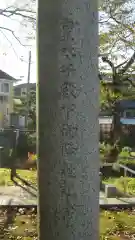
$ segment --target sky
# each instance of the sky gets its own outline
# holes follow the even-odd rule
[[[32,56],[31,73],[30,78],[30,82],[36,82],[36,46],[35,41],[31,41],[27,42],[32,46],[25,47],[21,46],[18,42],[12,35],[13,34],[8,31],[0,29],[0,69],[6,72],[19,80],[21,76],[22,82],[27,82],[28,68],[28,64],[29,52],[31,49]],[[20,38],[21,43],[25,44],[27,43],[26,38],[28,31],[31,31],[31,27],[25,28],[19,23],[23,20],[19,18],[18,17],[13,19],[13,20],[0,16],[0,27],[10,28],[10,29],[14,30],[16,36]],[[11,7],[12,2],[15,3],[15,0],[0,0],[0,8],[4,8],[8,6],[10,4]]]

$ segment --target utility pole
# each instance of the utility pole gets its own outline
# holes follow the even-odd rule
[[[39,240],[95,240],[99,239],[99,189],[100,185],[99,176],[99,125],[98,121],[99,111],[99,102],[98,57],[98,0],[38,0],[38,40],[38,73],[37,96],[37,139],[38,161],[38,200]]]
[[[31,63],[31,51],[29,51],[29,56],[28,69],[27,84],[27,90],[26,99],[27,103],[26,112],[26,127],[28,127],[28,122],[29,108],[29,97],[30,91],[29,87],[30,83],[30,77]]]

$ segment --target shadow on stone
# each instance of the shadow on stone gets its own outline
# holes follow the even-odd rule
[[[30,194],[32,196],[37,198],[37,194],[36,194],[33,192],[28,188],[20,184],[14,179],[12,179],[12,180],[16,186],[20,187],[21,188],[26,192]]]

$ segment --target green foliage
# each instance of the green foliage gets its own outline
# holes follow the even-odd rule
[[[101,142],[99,146],[100,148],[100,153],[103,154],[111,152],[110,151],[113,147],[113,146],[104,142],[102,144]]]
[[[32,152],[36,152],[36,133],[32,133],[34,134],[27,134],[28,143],[29,151],[31,150]]]
[[[119,120],[120,116],[119,112],[116,107],[116,104],[119,100],[124,98],[123,85],[124,87],[126,82],[128,85],[133,87],[134,85],[132,81],[130,81],[131,73],[134,72],[135,64],[134,65],[135,54],[135,50],[134,45],[135,39],[134,20],[131,18],[134,17],[133,10],[130,0],[123,1],[119,1],[111,0],[113,1],[106,0],[104,1],[100,1],[100,9],[99,7],[100,15],[100,54],[101,58],[100,65],[100,76],[102,76],[103,80],[111,80],[112,84],[105,82],[101,81],[100,98],[100,105],[101,111],[106,112],[110,111],[113,118],[112,131],[111,137],[113,145],[120,134],[120,122]],[[130,58],[128,58],[129,51],[132,52]],[[128,94],[125,98],[130,98],[129,93]],[[122,62],[119,65],[118,62]]]
[[[37,172],[34,170],[17,170],[17,174],[23,179],[27,181],[27,182],[33,186],[33,185],[36,186],[37,184]],[[4,169],[0,169],[0,186],[13,186],[14,184],[10,178],[10,170],[6,168],[7,169],[2,168]]]
[[[5,240],[9,239],[16,240],[37,240],[38,238],[37,227],[38,221],[38,217],[34,208],[25,209],[25,208],[17,208],[12,209],[12,213],[10,218],[11,222],[8,222],[10,224],[7,224],[7,219],[9,220],[9,211],[7,211],[7,209],[0,208],[1,214],[1,231],[2,239]],[[102,240],[115,240],[134,239],[134,233],[135,219],[134,208],[133,210],[129,209],[122,211],[124,210],[113,209],[113,211],[109,211],[103,210],[100,211],[100,233],[99,239]]]
[[[116,93],[111,89],[110,89],[105,85],[103,81],[101,81],[100,88],[100,107],[102,111],[107,111],[109,108],[109,110],[114,108],[116,101],[120,100],[120,98],[121,100],[123,96],[122,93]]]
[[[135,195],[135,178],[127,177],[120,176],[122,177],[118,178],[111,178],[111,177],[107,179],[104,179],[103,182],[108,184],[112,184],[116,186],[116,188],[122,192],[126,193],[130,195]]]
[[[27,160],[28,152],[36,152],[36,135],[35,133],[31,134],[27,132],[25,133],[21,133],[18,141],[17,150],[17,156],[18,158],[25,157],[26,157]]]
[[[15,208],[13,207],[9,215],[9,213],[8,209],[1,207],[0,211],[1,213],[1,225],[0,232],[1,240],[37,240],[37,216],[35,212],[35,209],[31,208],[28,209],[24,208]]]
[[[117,156],[118,154],[119,148],[117,144],[116,143],[113,145],[108,144],[103,142],[104,143],[100,143],[100,159],[102,163],[111,163],[116,161],[115,153]]]
[[[118,187],[123,191],[121,192],[127,193],[128,191],[128,185],[129,179],[130,178],[126,177],[121,176],[118,181],[118,184],[116,181],[116,185],[120,186]]]
[[[118,163],[122,164],[123,165],[131,165],[132,167],[132,164],[135,168],[135,158],[131,158],[131,150],[133,150],[129,147],[126,147],[122,148],[122,150],[119,155],[120,159],[119,157]],[[123,156],[123,160],[122,158]]]
[[[119,211],[117,208],[116,211],[101,211],[100,214],[100,240],[119,240],[130,239],[134,238],[134,232],[135,218],[134,209],[132,210],[124,210]]]
[[[32,91],[30,92],[29,105],[30,107],[29,112],[29,116],[30,120],[29,127],[31,129],[36,129],[36,91]]]
[[[134,167],[135,169],[135,158],[133,157],[131,157],[131,148],[129,147],[123,147],[125,148],[121,148],[123,149],[119,152],[118,157],[117,163],[124,165],[129,165]],[[103,142],[102,144],[101,142],[99,146],[100,150],[100,157],[102,162],[106,162],[106,160],[105,156],[109,154],[114,148],[116,145],[116,148],[120,149],[118,145],[117,146],[117,142],[115,145],[111,145],[107,143]]]
[[[127,156],[127,159],[118,159],[117,163],[118,162],[119,164],[126,165],[124,166],[130,165],[130,169],[131,168],[133,167],[135,170],[135,159],[129,159]]]
[[[31,92],[30,90],[29,101],[29,115],[28,113],[29,120],[28,129],[33,130],[37,129],[36,128],[36,91],[32,90]],[[21,115],[22,114],[26,113],[27,111],[27,100],[26,98],[22,98],[21,100],[22,104],[18,106],[15,105],[14,107],[14,111]]]
[[[125,148],[122,148],[122,150],[119,155],[119,157],[128,157],[126,158],[130,157],[131,148],[127,147],[123,147]]]
[[[28,114],[29,118],[29,129],[36,129],[36,91],[32,90],[31,92],[30,90],[29,101],[29,116]],[[27,108],[27,103],[26,99],[23,99],[23,107],[25,110],[26,112]]]
[[[109,43],[110,41],[109,34],[105,32],[104,32],[100,34],[99,38],[100,44],[101,46]]]

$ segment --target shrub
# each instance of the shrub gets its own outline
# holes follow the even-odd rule
[[[28,154],[28,152],[36,152],[36,135],[34,134],[25,133],[21,133],[19,137],[17,148],[17,153],[18,157],[23,156],[27,156]]]
[[[35,154],[36,150],[36,135],[34,132],[33,134],[29,134],[27,135],[28,143],[29,152],[34,152]]]
[[[102,142],[104,143],[100,143],[99,148],[100,146],[100,153],[103,154],[109,153],[113,147],[113,146],[109,144]]]
[[[128,159],[120,159],[116,162],[123,165],[133,165],[135,168],[135,159],[131,159],[127,158]]]
[[[114,145],[106,144],[108,143],[104,143],[100,144],[100,153],[101,161],[103,162],[112,163],[117,161],[117,158],[119,154],[119,146],[116,142]]]

